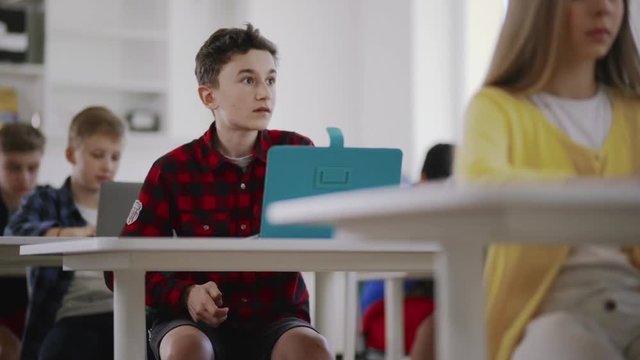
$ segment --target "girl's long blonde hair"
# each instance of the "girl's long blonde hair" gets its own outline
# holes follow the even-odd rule
[[[530,94],[541,90],[550,79],[552,72],[556,65],[562,29],[566,20],[564,1],[557,0],[510,0],[506,16],[484,86],[496,86],[515,93]],[[596,77],[597,81],[618,89],[629,95],[640,96],[640,56],[632,34],[629,18],[628,0],[623,0],[625,8],[623,20],[619,33],[608,54],[596,63]]]

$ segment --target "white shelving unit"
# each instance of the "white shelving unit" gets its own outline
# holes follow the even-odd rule
[[[211,114],[199,102],[194,71],[196,51],[217,27],[243,24],[243,19],[234,17],[241,11],[245,0],[224,1],[182,0],[43,0],[45,17],[44,66],[0,66],[0,84],[6,84],[7,77],[18,81],[28,99],[20,99],[21,115],[27,121],[34,112],[41,114],[43,131],[47,137],[47,146],[40,173],[40,182],[60,185],[68,173],[69,165],[63,157],[69,123],[77,112],[89,105],[105,105],[122,117],[137,109],[153,112],[159,116],[159,131],[147,132],[129,131],[118,176],[119,180],[142,181],[153,161],[166,152],[201,135],[212,121]]]
[[[43,109],[43,67],[39,64],[32,64],[0,63],[0,86],[8,86],[14,88],[18,97],[18,117],[20,121],[30,122],[34,116],[41,116]]]
[[[34,80],[42,76],[43,72],[43,68],[41,64],[33,64],[27,63],[23,64],[11,63],[0,63],[0,75],[4,78],[16,77],[23,78],[27,80]]]
[[[112,0],[108,1],[82,0],[46,0],[44,87],[45,96],[44,129],[49,137],[65,137],[71,117],[88,105],[104,105],[125,119],[130,112],[137,110],[151,111],[159,116],[159,130],[156,134],[163,134],[167,127],[168,51],[168,0]]]

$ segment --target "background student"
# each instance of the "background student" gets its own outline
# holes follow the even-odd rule
[[[164,155],[152,165],[122,235],[127,236],[171,236],[174,232],[180,237],[247,237],[259,232],[267,155],[270,147],[276,145],[313,145],[308,138],[292,132],[267,129],[276,101],[277,55],[276,46],[249,24],[244,28],[229,28],[217,30],[203,45],[196,56],[196,74],[200,99],[212,113],[214,121],[203,136]],[[241,359],[333,359],[325,340],[309,323],[309,295],[300,273],[257,272],[147,272],[147,302],[154,310],[152,327],[150,331],[150,345],[156,357],[163,360],[178,359]]]
[[[125,130],[123,121],[105,107],[93,106],[83,110],[71,120],[65,157],[72,166],[72,172],[61,188],[44,187],[30,194],[12,217],[5,231],[6,235],[35,236],[95,236],[95,229],[100,187],[102,183],[113,180],[120,162]],[[58,267],[37,267],[30,269],[30,293],[28,315],[23,342],[22,359],[59,360],[84,359],[113,359],[113,309],[112,294],[104,284],[102,272],[84,271],[70,272]]]
[[[40,164],[44,152],[45,138],[39,130],[28,124],[19,122],[6,124],[0,127],[0,234],[4,231],[9,218],[17,209],[22,198],[36,188]],[[0,276],[0,288],[4,294],[0,298],[0,360],[17,360],[19,356],[20,338],[23,330],[27,304],[27,293],[26,276]]]

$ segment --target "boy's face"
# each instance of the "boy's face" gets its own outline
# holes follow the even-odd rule
[[[275,62],[272,56],[268,51],[258,50],[251,50],[245,54],[235,54],[231,59],[222,69],[218,78],[219,87],[215,88],[208,86],[199,86],[199,92],[201,99],[205,106],[213,111],[218,129],[222,127],[232,130],[250,131],[266,129],[275,105],[276,95],[275,88],[277,72]]]
[[[105,134],[96,134],[79,141],[78,146],[69,146],[66,151],[67,160],[73,165],[72,178],[74,185],[79,186],[89,191],[99,191],[101,184],[107,181],[112,181],[115,176],[119,166],[123,144],[121,140]]]
[[[9,207],[14,207],[18,205],[21,198],[33,190],[37,184],[37,180],[41,159],[44,153],[37,151],[17,152],[11,152],[5,153],[0,151],[0,188],[3,197]]]

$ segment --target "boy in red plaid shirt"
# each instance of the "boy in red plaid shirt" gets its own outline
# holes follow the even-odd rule
[[[200,100],[213,114],[214,122],[203,136],[168,153],[156,161],[150,170],[121,236],[171,236],[174,232],[179,237],[246,237],[259,233],[267,150],[274,145],[313,145],[310,139],[292,132],[266,129],[275,105],[276,66],[277,52],[275,46],[248,23],[246,29],[232,28],[217,30],[201,47],[196,57],[196,72]],[[157,359],[332,359],[326,340],[313,329],[309,322],[308,293],[300,273],[252,272],[150,272],[146,274],[147,303],[153,310],[153,324],[149,332],[151,348]]]

